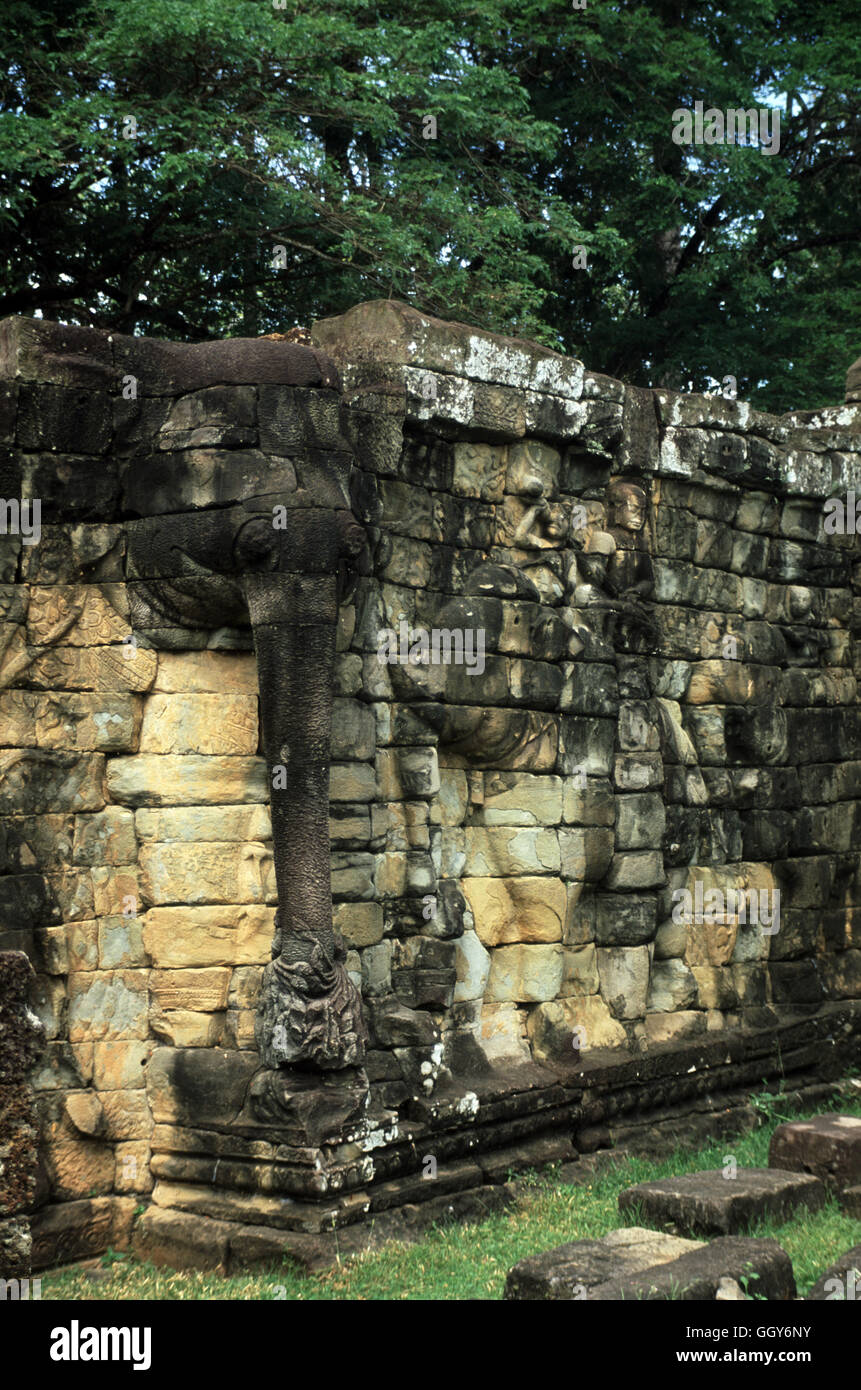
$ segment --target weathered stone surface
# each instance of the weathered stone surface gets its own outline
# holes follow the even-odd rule
[[[163,969],[179,969],[184,967],[264,964],[269,960],[274,931],[274,908],[244,904],[213,907],[152,907],[146,914],[143,924],[143,942],[151,964]]]
[[[26,1280],[30,1275],[32,1259],[32,1241],[29,1218],[22,1216],[0,1220],[0,1278]]]
[[[466,878],[462,880],[462,887],[473,915],[476,933],[487,948],[518,942],[526,944],[561,941],[566,909],[565,885],[558,879],[524,876],[516,878]]]
[[[827,1186],[838,1191],[861,1182],[861,1118],[845,1115],[821,1115],[811,1120],[786,1123],[777,1127],[772,1136],[769,1151],[769,1167],[777,1169],[812,1174],[821,1179]]]
[[[772,1239],[748,1239],[731,1237],[721,1237],[650,1270],[614,1278],[595,1290],[592,1296],[593,1300],[611,1301],[626,1300],[740,1301],[749,1297],[771,1301],[790,1301],[797,1295],[791,1260],[780,1245]]]
[[[700,1243],[637,1227],[629,1227],[613,1231],[599,1239],[580,1240],[522,1260],[511,1269],[507,1277],[504,1296],[506,1300],[538,1300],[571,1301],[591,1298],[600,1287],[612,1279],[653,1269],[701,1247]]]
[[[697,982],[692,972],[682,961],[674,959],[654,962],[651,972],[647,1005],[649,1011],[669,1013],[689,1008],[697,999]]]
[[[230,1237],[237,1228],[230,1222],[210,1220],[202,1223],[195,1215],[151,1205],[135,1225],[132,1248],[138,1258],[157,1265],[167,1264],[174,1267],[226,1273]]]
[[[512,1062],[529,1063],[530,1051],[526,1040],[522,1014],[515,1004],[508,1003],[484,1003],[482,1007],[478,1035],[478,1041],[484,1055],[491,1062],[508,1063]]]
[[[147,1037],[147,975],[143,970],[80,972],[70,976],[68,983],[68,1019],[69,1039],[74,1042],[102,1040],[143,1039]]]
[[[510,1001],[539,1002],[551,1000],[559,994],[562,979],[563,953],[560,945],[514,945],[497,947],[492,951],[487,993],[488,1001],[501,1003]]]
[[[258,742],[257,697],[247,695],[201,694],[189,695],[152,693],[145,702],[140,737],[140,752],[146,754],[209,754],[252,755],[256,753]]]
[[[99,1196],[92,1199],[78,1199],[44,1207],[34,1214],[32,1221],[33,1247],[33,1270],[40,1270],[73,1263],[102,1253],[109,1247],[119,1250],[127,1249],[135,1199]]]
[[[171,844],[160,843],[142,846],[139,857],[142,895],[145,901],[154,905],[178,900],[191,904],[210,902],[223,903],[235,898],[242,902],[276,902],[277,895],[271,849],[261,844],[216,844],[210,845],[193,843]]]
[[[258,687],[257,672],[253,653],[204,651],[175,652],[161,651],[158,655],[157,670],[152,688],[154,692],[189,694],[202,693],[256,695]]]
[[[845,1188],[842,1193],[840,1198],[841,1206],[848,1214],[856,1219],[861,1220],[861,1183],[853,1186]]]
[[[595,1049],[624,1048],[627,1044],[627,1037],[621,1024],[615,1020],[601,997],[593,995],[564,998],[541,1004],[530,1012],[527,1024],[527,1031],[536,1059],[569,1064],[579,1056]]]
[[[648,946],[628,948],[598,948],[597,953],[597,963],[602,994],[614,1016],[619,1019],[632,1019],[640,1017],[646,1012],[646,1003],[649,984],[650,961]]]
[[[263,759],[248,757],[214,757],[147,754],[134,757],[112,759],[107,770],[107,785],[110,796],[121,804],[134,807],[217,805],[250,802],[266,802],[268,795],[266,768]]]
[[[512,827],[495,827],[491,829],[467,828],[465,842],[466,859],[464,869],[468,876],[494,875],[503,877],[558,872],[560,865],[560,851],[556,833],[552,830]]]
[[[631,1212],[662,1227],[668,1226],[695,1235],[727,1235],[741,1232],[758,1220],[782,1221],[800,1208],[812,1211],[820,1210],[826,1200],[822,1182],[810,1175],[791,1175],[774,1170],[738,1168],[734,1178],[725,1177],[723,1170],[712,1170],[642,1183],[624,1190],[619,1196],[619,1212]]]
[[[456,958],[455,956],[456,981],[453,998],[455,1002],[480,999],[484,998],[491,967],[491,956],[485,948],[482,937],[477,932],[466,932],[455,941]]]

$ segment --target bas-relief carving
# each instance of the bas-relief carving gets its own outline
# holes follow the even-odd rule
[[[644,654],[652,649],[658,630],[648,602],[655,588],[652,562],[643,533],[649,506],[646,490],[632,479],[612,478],[605,493],[606,527],[589,526],[584,544],[564,504],[549,502],[540,486],[536,486],[537,500],[527,506],[514,539],[523,550],[561,549],[567,565],[564,601],[559,611],[542,604],[540,591],[529,578],[529,566],[480,563],[466,579],[466,596],[452,599],[434,616],[435,627],[461,629],[476,621],[469,597],[489,594],[542,607],[531,638],[535,650],[545,651],[550,624],[565,621],[569,638],[552,660],[576,657],[590,637],[608,644],[608,653]],[[463,684],[453,667],[412,666],[392,668],[392,682],[400,698],[417,702],[417,712],[436,734],[441,747],[472,765],[503,770],[513,767],[547,769],[550,749],[555,750],[558,733],[556,713],[481,705],[481,680],[476,678],[475,705],[462,701]]]
[[[359,993],[345,972],[343,948],[336,939],[332,919],[328,809],[330,741],[337,606],[349,591],[356,573],[367,568],[366,537],[336,476],[324,463],[304,466],[299,481],[231,508],[163,516],[130,523],[129,561],[132,580],[132,619],[144,631],[179,625],[201,627],[251,624],[258,669],[263,747],[269,776],[274,866],[279,899],[271,962],[264,972],[256,1031],[261,1056],[267,1067],[310,1066],[326,1070],[353,1067],[363,1059],[366,1036]]]
[[[605,637],[626,651],[638,651],[657,636],[657,628],[646,604],[654,589],[653,567],[643,536],[648,506],[647,493],[639,484],[625,479],[613,479],[608,486],[606,496],[607,525],[605,530],[593,530],[583,546],[575,554],[572,574],[574,607],[588,612]]]

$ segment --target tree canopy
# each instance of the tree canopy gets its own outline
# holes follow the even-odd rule
[[[851,0],[646,0],[588,0],[582,9],[562,0],[436,0],[427,8],[392,0],[242,0],[58,0],[49,10],[27,0],[7,0],[0,46],[5,50],[0,92],[0,314],[23,313],[183,339],[270,332],[343,311],[359,300],[395,295],[427,312],[537,339],[631,383],[703,389],[731,373],[742,396],[777,411],[840,400],[846,367],[859,353],[861,189],[861,37]],[[780,152],[768,156],[754,144],[677,145],[672,141],[673,111],[701,100],[706,107],[781,109]]]

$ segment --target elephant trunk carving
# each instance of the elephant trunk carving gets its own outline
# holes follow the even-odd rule
[[[265,970],[256,1033],[263,1060],[271,1067],[305,1062],[324,1069],[354,1066],[363,1058],[365,1034],[358,993],[347,975],[332,923],[328,805],[330,748],[337,602],[335,576],[316,576],[313,588],[296,575],[248,576],[245,583],[254,636],[262,703],[262,736],[269,776],[275,872],[279,899],[272,963]],[[321,620],[321,608],[328,608],[332,616]],[[279,610],[285,618],[272,620]]]
[[[330,872],[329,817],[329,772],[337,614],[351,575],[363,567],[366,539],[343,494],[322,477],[314,491],[287,493],[274,508],[272,497],[250,499],[237,508],[195,516],[133,523],[132,551],[142,583],[135,601],[144,618],[153,611],[187,623],[192,612],[198,625],[218,625],[241,616],[251,621],[259,678],[263,749],[267,765],[278,903],[271,962],[264,972],[255,1031],[261,1057],[267,1068],[292,1067],[333,1070],[354,1066],[363,1060],[366,1036],[359,993],[345,971],[343,948],[333,929]]]

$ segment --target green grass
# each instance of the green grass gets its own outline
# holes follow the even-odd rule
[[[633,1183],[699,1169],[723,1167],[725,1155],[732,1154],[740,1166],[767,1166],[769,1141],[777,1120],[777,1105],[765,1101],[775,1118],[750,1134],[658,1161],[635,1157],[620,1160],[583,1185],[561,1185],[551,1172],[529,1178],[515,1208],[478,1224],[437,1227],[414,1244],[390,1243],[381,1249],[350,1258],[323,1274],[303,1275],[291,1263],[269,1273],[226,1277],[205,1273],[178,1273],[139,1262],[129,1256],[109,1253],[96,1272],[75,1268],[42,1276],[42,1299],[108,1300],[141,1299],[436,1300],[501,1299],[507,1271],[520,1259],[575,1239],[601,1236],[623,1223],[617,1209],[618,1192]],[[844,1214],[832,1200],[814,1215],[805,1212],[780,1225],[760,1224],[750,1234],[775,1237],[791,1257],[800,1294],[805,1294],[824,1270],[847,1249],[861,1242],[861,1222]],[[845,1097],[836,1107],[843,1113],[861,1115],[861,1100],[846,1102]]]

